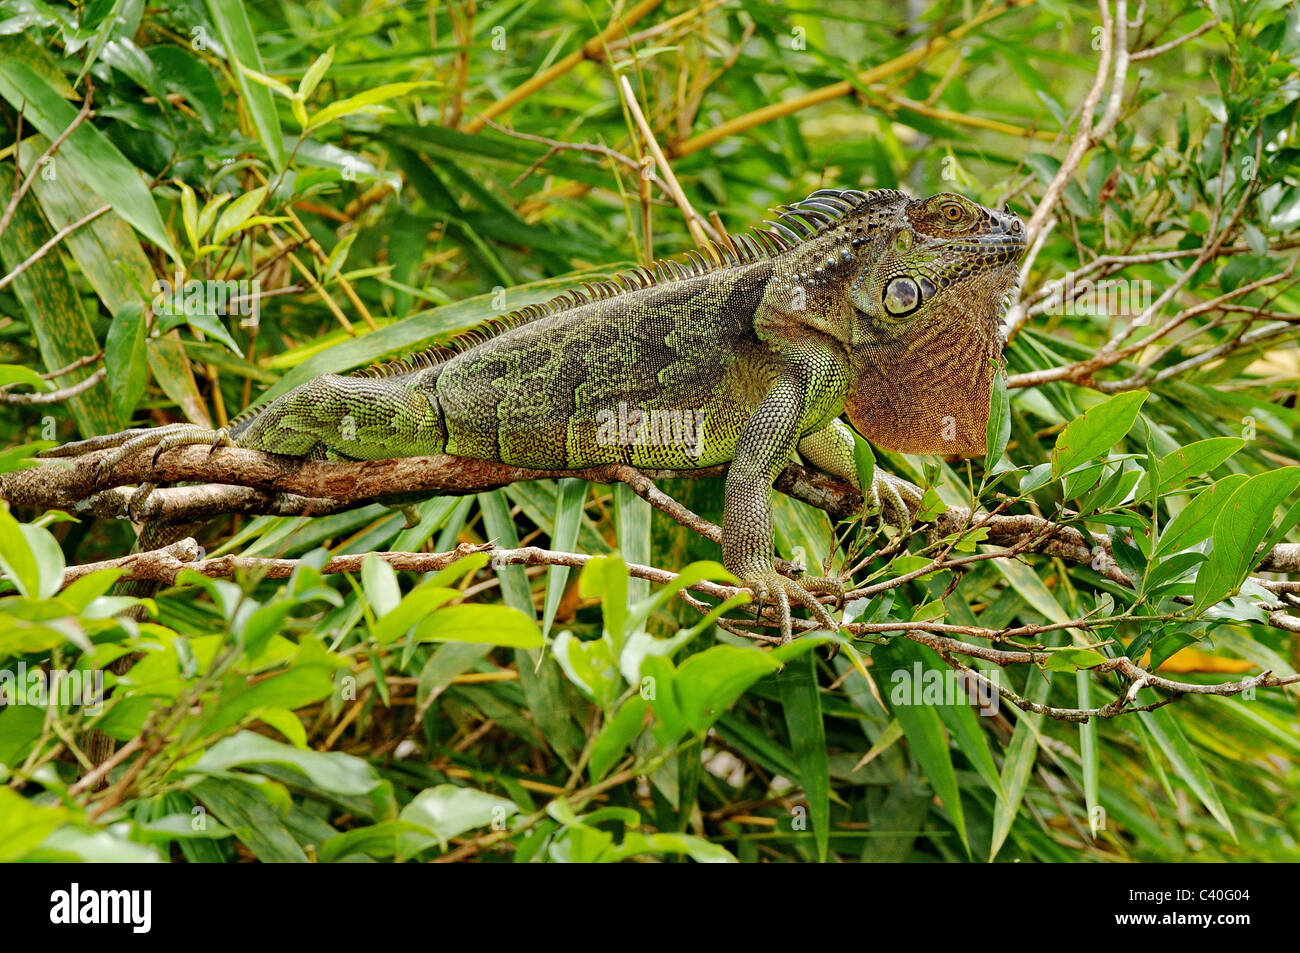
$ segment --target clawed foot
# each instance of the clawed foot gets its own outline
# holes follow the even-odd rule
[[[907,481],[886,472],[876,471],[868,496],[868,504],[879,511],[884,522],[903,529],[910,525],[923,500],[923,489]]]
[[[819,602],[814,593],[835,595],[837,609],[842,606],[845,589],[839,581],[829,577],[804,578],[796,581],[781,575],[773,569],[743,580],[745,585],[754,592],[756,615],[761,616],[764,606],[769,604],[777,606],[782,645],[790,642],[793,637],[791,611],[791,602],[808,609],[821,626],[831,631],[838,631],[839,625],[827,609]]]
[[[131,430],[105,437],[99,437],[66,445],[46,454],[50,456],[73,456],[111,448],[111,452],[97,459],[94,464],[92,480],[96,487],[124,460],[133,454],[150,447],[154,448],[152,463],[156,466],[162,453],[177,447],[192,445],[211,445],[211,452],[222,446],[234,446],[227,428],[213,429],[191,424],[176,424],[157,428]]]
[[[126,517],[133,522],[140,522],[144,505],[148,498],[157,487],[157,483],[149,482],[144,482],[129,497],[126,506]]]

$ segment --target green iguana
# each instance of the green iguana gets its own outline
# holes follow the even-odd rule
[[[969,454],[983,452],[991,385],[1002,352],[998,322],[1025,246],[1025,228],[1012,212],[990,210],[949,192],[917,201],[898,191],[818,190],[754,232],[689,255],[689,262],[662,261],[512,313],[452,345],[371,371],[314,378],[216,431],[185,424],[125,432],[60,448],[60,455],[117,447],[101,464],[108,469],[140,449],[212,443],[312,459],[374,459],[443,453],[543,469],[577,469],[619,461],[646,468],[691,470],[728,462],[722,537],[723,564],[763,603],[778,605],[783,639],[791,635],[791,599],[833,629],[835,620],[813,594],[844,593],[835,579],[788,579],[775,570],[770,488],[796,451],[807,463],[857,484],[852,435],[839,418],[843,412],[861,435],[887,448],[908,453]],[[906,521],[921,500],[918,487],[879,471],[866,494],[896,522]]]

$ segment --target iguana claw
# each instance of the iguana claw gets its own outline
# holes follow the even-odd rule
[[[839,579],[832,577],[810,577],[800,579],[800,583],[809,593],[833,595],[835,599],[834,607],[838,611],[843,609],[846,589],[843,583]]]
[[[213,453],[219,446],[234,446],[227,428],[213,429],[192,424],[175,424],[168,426],[140,431],[127,431],[115,437],[124,438],[112,442],[94,439],[80,442],[80,452],[88,452],[112,447],[112,451],[96,461],[94,467],[94,482],[97,487],[103,475],[109,473],[132,454],[153,447],[152,465],[157,466],[161,454],[171,449],[182,446],[211,443]],[[74,444],[64,448],[74,451],[65,455],[74,455],[79,445]]]
[[[877,509],[885,522],[902,529],[910,525],[923,500],[923,489],[909,482],[886,472],[876,471],[868,495],[868,502],[872,508]]]
[[[835,619],[813,594],[813,590],[835,593],[838,586],[838,598],[842,600],[843,588],[836,580],[819,577],[796,581],[781,575],[773,569],[742,581],[754,593],[756,606],[760,615],[764,607],[769,603],[777,607],[781,636],[781,644],[789,643],[793,636],[791,613],[791,601],[807,608],[821,625],[831,631],[837,631],[839,626]]]

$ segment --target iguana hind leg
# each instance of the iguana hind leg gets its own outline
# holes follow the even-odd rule
[[[845,480],[861,491],[854,456],[853,434],[840,419],[834,419],[825,427],[803,437],[798,444],[798,452],[803,459],[816,468]],[[910,524],[922,501],[923,491],[913,484],[889,473],[876,469],[873,474],[872,487],[866,496],[868,504],[878,509],[886,522],[901,528]]]

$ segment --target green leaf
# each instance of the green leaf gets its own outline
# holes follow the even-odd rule
[[[1195,545],[1210,537],[1216,519],[1237,488],[1249,478],[1246,474],[1230,474],[1199,493],[1167,524],[1158,541],[1154,553],[1155,557],[1167,556]]]
[[[1082,768],[1084,797],[1090,833],[1095,840],[1099,831],[1102,814],[1100,810],[1099,791],[1100,764],[1097,727],[1098,719],[1092,718],[1079,725],[1080,739],[1080,757]],[[1080,709],[1092,709],[1092,681],[1088,672],[1081,670],[1076,675],[1077,704]]]
[[[263,863],[306,863],[309,859],[286,822],[286,805],[272,800],[270,792],[277,789],[265,784],[260,786],[230,777],[206,778],[188,790]]]
[[[1002,772],[1003,789],[1006,795],[1005,801],[995,804],[994,823],[989,860],[994,860],[1001,849],[1018,814],[1035,763],[1043,715],[1016,709],[1017,722],[1006,750]],[[1031,670],[1028,674],[1029,683],[1023,693],[1029,700],[1042,704],[1047,701],[1052,681],[1052,673]]]
[[[519,811],[514,801],[474,789],[448,784],[442,784],[422,791],[401,810],[400,820],[419,825],[431,832],[445,848],[448,840],[469,831],[491,825],[502,829],[508,818]]]
[[[332,121],[356,113],[373,113],[378,104],[407,94],[415,90],[437,84],[432,81],[417,81],[386,84],[331,104],[321,110],[311,117],[309,129],[316,129]]]
[[[1161,708],[1156,710],[1137,713],[1143,725],[1150,733],[1156,745],[1169,761],[1176,774],[1186,782],[1196,796],[1218,822],[1235,838],[1235,830],[1219,797],[1213,781],[1180,728],[1174,713],[1167,708]],[[1155,700],[1154,694],[1148,690],[1139,694],[1138,704],[1148,704]]]
[[[527,648],[537,648],[545,644],[535,620],[512,607],[499,605],[462,604],[440,608],[417,626],[413,637],[418,642],[441,641],[453,641]]]
[[[790,738],[794,760],[799,772],[799,780],[804,791],[819,862],[825,862],[828,853],[830,824],[830,796],[829,759],[820,701],[820,688],[817,680],[815,653],[809,652],[789,663],[775,676],[780,692],[785,721]]]
[[[43,392],[51,389],[51,385],[34,370],[22,365],[0,365],[0,386],[6,386],[16,384],[24,384],[30,386],[38,392]]]
[[[333,61],[335,53],[335,47],[331,46],[325,53],[316,58],[306,71],[298,86],[297,95],[304,100],[309,99],[316,88],[325,75]]]
[[[912,694],[895,692],[890,697],[892,714],[897,718],[921,772],[943,804],[964,847],[969,851],[969,844],[961,798],[947,737],[941,717],[933,705],[916,704]],[[886,646],[879,646],[873,655],[881,672],[885,665],[908,679],[914,678],[918,663],[924,672],[922,656],[913,642],[905,638],[895,640]]]
[[[583,641],[566,631],[559,634],[553,641],[552,648],[555,658],[571,682],[600,706],[608,712],[621,693],[623,688],[616,661],[608,641],[602,638]]]
[[[188,770],[194,773],[217,775],[236,767],[246,767],[259,764],[277,764],[294,768],[305,774],[312,784],[322,790],[341,795],[365,795],[381,783],[380,777],[370,765],[362,759],[338,752],[303,751],[294,747],[248,731],[244,731],[217,742]]]
[[[121,426],[125,427],[146,387],[148,375],[144,308],[138,303],[133,303],[117,313],[109,327],[105,348],[105,365],[108,370],[108,383],[114,411]]]
[[[0,568],[22,595],[34,598],[38,596],[40,589],[40,572],[36,558],[21,526],[10,513],[8,503],[0,507]]]
[[[439,585],[433,580],[427,580],[403,597],[398,605],[381,614],[371,630],[371,637],[381,645],[390,643],[405,634],[448,602],[461,596],[460,590]],[[378,592],[387,590],[389,581],[382,579],[381,571],[376,570],[373,584],[364,585],[368,594],[373,587]],[[388,594],[381,597],[386,602],[390,602],[392,597]],[[397,583],[394,576],[391,582]]]
[[[234,199],[225,209],[218,218],[212,238],[213,243],[220,244],[228,236],[241,228],[260,206],[264,199],[267,191],[266,187],[257,187]]]
[[[239,88],[241,97],[273,166],[277,171],[283,168],[286,160],[280,123],[270,90],[250,80],[239,66],[244,65],[263,73],[265,68],[242,0],[207,0],[207,5],[230,62],[230,70]]]
[[[643,731],[648,705],[639,693],[627,699],[612,718],[608,719],[592,744],[588,767],[589,778],[594,783],[602,779],[620,759],[627,747]]]
[[[0,785],[0,862],[11,862],[20,860],[41,844],[50,833],[69,820],[69,813],[65,808],[52,806],[38,806],[9,788]]]
[[[1052,472],[1054,478],[1058,478],[1078,466],[1104,453],[1127,434],[1135,422],[1139,411],[1148,394],[1140,391],[1120,393],[1095,406],[1068,424],[1058,437],[1052,456]]]
[[[1010,437],[1011,423],[1010,400],[1005,381],[1005,372],[999,366],[995,372],[990,399],[990,410],[986,427],[986,453],[984,463],[985,474],[992,473],[996,464],[1001,460]]]
[[[853,439],[853,452],[855,469],[859,483],[859,487],[865,499],[869,499],[869,492],[874,480],[875,459],[874,454],[869,444],[855,432],[851,431]]]
[[[779,667],[779,663],[757,648],[725,645],[714,646],[692,656],[677,670],[674,680],[676,702],[686,726],[700,735],[757,680]]]
[[[145,182],[138,171],[92,123],[82,122],[61,145],[59,157],[73,165],[81,177],[124,219],[178,263],[181,257],[172,243]],[[77,111],[43,79],[21,61],[0,59],[0,94],[48,139],[57,139],[74,122]]]
[[[186,311],[185,320],[191,329],[207,335],[220,341],[234,353],[242,358],[243,353],[234,339],[223,323],[219,316],[203,312],[190,313]]]
[[[373,553],[363,557],[361,568],[362,587],[371,608],[379,618],[396,609],[403,599],[395,572],[389,563]]]
[[[27,524],[20,524],[19,529],[26,541],[37,566],[39,597],[45,599],[53,597],[62,585],[63,573],[66,565],[62,550],[52,534],[42,526]]]
[[[604,629],[608,636],[612,656],[617,659],[622,651],[626,636],[628,573],[626,565],[619,555],[594,557],[584,566],[579,579],[579,593],[585,598],[596,596],[601,599],[604,622]]]
[[[1213,547],[1206,562],[1197,573],[1193,612],[1199,613],[1237,590],[1246,578],[1257,559],[1256,552],[1267,536],[1274,522],[1274,510],[1300,487],[1300,467],[1286,467],[1252,476],[1234,490],[1215,519],[1212,537]]]
[[[1234,437],[1217,437],[1191,443],[1161,458],[1158,466],[1159,478],[1158,491],[1163,494],[1190,478],[1211,472],[1244,446],[1244,440]],[[1144,476],[1136,492],[1141,499],[1150,495],[1149,476]]]
[[[551,542],[552,549],[563,552],[572,552],[576,544],[585,501],[589,485],[586,481],[574,478],[566,478],[557,482],[556,507]],[[564,566],[550,566],[547,575],[547,587],[543,615],[542,631],[543,637],[549,636],[552,625],[567,583],[570,567]]]

